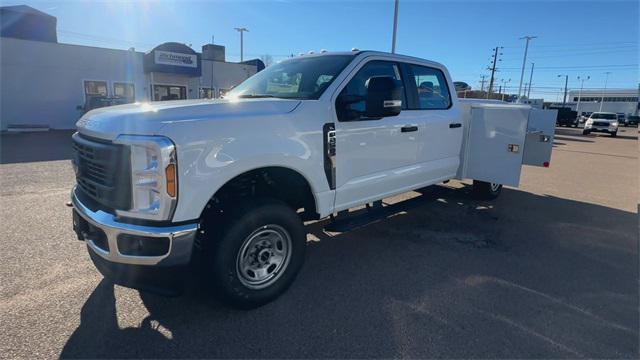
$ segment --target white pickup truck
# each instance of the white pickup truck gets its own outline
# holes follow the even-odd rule
[[[443,65],[417,58],[370,51],[351,51],[300,56],[272,65],[239,85],[222,100],[200,100],[139,103],[92,110],[77,121],[77,133],[73,135],[77,184],[71,192],[74,226],[78,238],[85,241],[94,264],[106,277],[126,286],[160,290],[168,283],[178,282],[193,271],[203,271],[205,281],[230,305],[247,308],[270,302],[288,288],[303,264],[306,240],[304,220],[319,219],[390,196],[452,179],[472,179],[475,194],[492,199],[500,193],[502,185],[518,186],[522,165],[549,166],[556,112],[533,109],[528,106],[481,100],[458,101],[449,72]],[[185,271],[197,252],[204,266]]]

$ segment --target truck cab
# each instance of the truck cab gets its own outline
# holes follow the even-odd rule
[[[222,300],[236,307],[256,307],[274,299],[292,283],[304,260],[306,237],[303,221],[320,219],[394,195],[453,179],[474,179],[474,194],[487,199],[498,196],[503,185],[517,186],[522,165],[549,166],[556,112],[491,101],[458,101],[450,74],[442,64],[412,57],[371,51],[353,51],[305,55],[275,64],[249,78],[219,100],[172,101],[131,104],[93,110],[78,120],[74,141],[77,184],[72,191],[74,226],[79,239],[84,240],[97,269],[118,283],[137,288],[163,288],[166,274],[179,283],[196,252],[204,259],[200,270]]]

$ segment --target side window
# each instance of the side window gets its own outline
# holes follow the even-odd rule
[[[402,84],[399,65],[393,62],[381,61],[371,61],[363,66],[342,91],[338,97],[338,102],[336,106],[338,121],[347,121],[360,120],[365,112],[365,101],[369,79],[376,77],[391,77]],[[406,109],[406,101],[404,87],[402,93],[402,109]],[[341,98],[348,98],[353,98],[348,104],[338,104]]]
[[[448,109],[451,104],[451,99],[445,76],[440,70],[423,66],[413,65],[408,65],[409,72],[415,83],[417,91],[418,109],[422,110],[431,109]]]

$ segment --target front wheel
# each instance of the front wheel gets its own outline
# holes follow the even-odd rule
[[[501,184],[485,182],[483,181],[473,180],[473,196],[479,199],[490,200],[497,198],[500,194],[503,186]]]
[[[613,137],[616,137],[617,136],[617,132],[617,131],[610,134],[612,138]]]
[[[588,130],[583,130],[582,134],[585,135],[589,135],[590,133],[590,131]]]
[[[222,234],[214,239],[209,253],[205,260],[209,275],[205,281],[210,281],[216,293],[222,301],[233,307],[246,309],[258,307],[273,300],[286,291],[294,280],[304,261],[306,244],[306,233],[301,219],[295,211],[281,201],[268,199],[235,203],[219,225],[225,229],[212,229],[213,233],[221,230]]]

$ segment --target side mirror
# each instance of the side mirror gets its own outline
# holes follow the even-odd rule
[[[366,116],[372,118],[376,118],[394,116],[400,114],[402,105],[401,96],[402,89],[398,82],[391,77],[383,76],[385,77],[373,77],[368,80],[368,89],[365,101]]]

